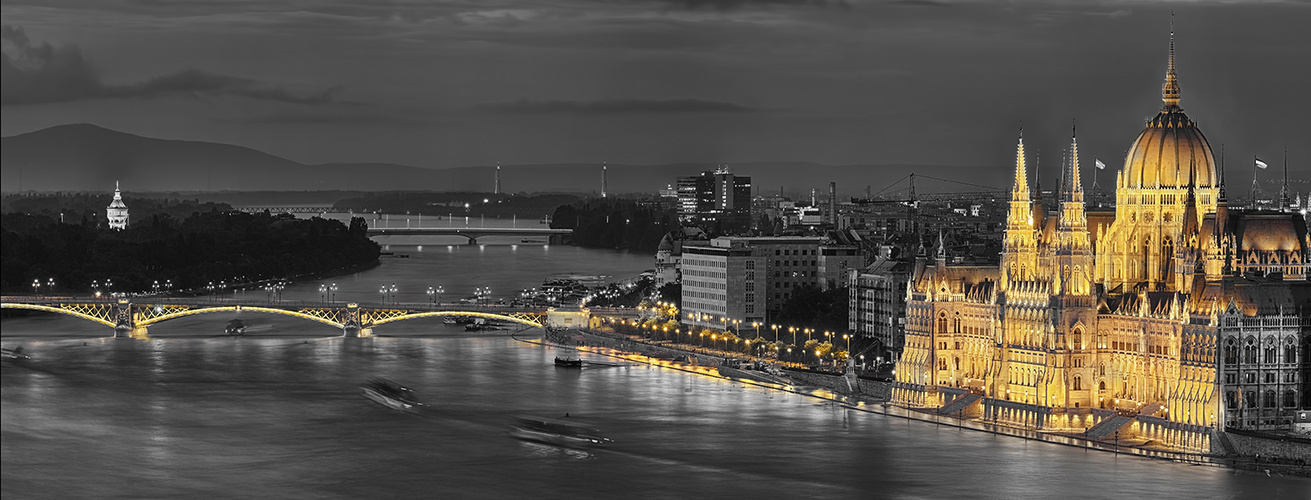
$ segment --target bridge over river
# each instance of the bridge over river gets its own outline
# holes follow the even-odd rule
[[[531,228],[465,227],[376,228],[370,227],[367,234],[371,237],[390,236],[411,236],[426,235],[461,236],[469,239],[469,244],[476,244],[479,237],[490,236],[540,237],[547,237],[551,243],[562,243],[564,238],[573,234],[573,229]]]
[[[352,302],[272,301],[221,299],[211,297],[179,298],[156,296],[142,296],[118,298],[33,296],[0,296],[0,307],[7,309],[22,309],[44,311],[68,315],[102,324],[114,329],[114,337],[144,338],[150,325],[177,318],[199,314],[238,311],[286,315],[323,323],[340,329],[346,337],[371,336],[374,328],[389,322],[428,317],[454,317],[481,318],[517,323],[529,327],[579,327],[588,325],[594,315],[619,318],[636,317],[636,310],[621,308],[563,308],[437,303],[386,303],[364,304]]]

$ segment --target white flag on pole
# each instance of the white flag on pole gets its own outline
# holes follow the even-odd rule
[[[1268,165],[1263,161],[1258,158],[1260,157],[1254,157],[1256,166],[1262,169],[1264,169],[1268,168]]]
[[[1096,168],[1100,170],[1104,170],[1106,166],[1100,159],[1095,158],[1095,164]]]

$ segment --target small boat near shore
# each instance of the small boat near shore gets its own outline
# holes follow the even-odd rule
[[[423,405],[411,389],[395,382],[384,378],[373,378],[361,386],[363,396],[388,408],[399,410],[406,410]]]
[[[611,439],[603,436],[600,430],[583,422],[537,417],[524,416],[516,418],[511,427],[510,435],[519,439],[569,447],[592,446],[613,442]]]
[[[583,363],[581,359],[577,357],[563,357],[556,356],[554,362],[555,366],[569,368],[581,368]]]
[[[764,383],[783,385],[792,385],[792,382],[784,376],[782,372],[776,368],[764,365],[742,364],[727,362],[718,366],[718,372],[721,376],[737,380],[747,380]]]

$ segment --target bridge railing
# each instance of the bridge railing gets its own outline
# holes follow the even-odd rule
[[[189,297],[137,296],[126,297],[66,296],[2,296],[3,302],[48,305],[74,302],[79,303],[100,303],[113,304],[124,298],[135,305],[173,305],[208,306],[222,305],[227,306],[297,308],[329,308],[344,307],[351,302],[364,309],[401,309],[417,311],[432,311],[500,313],[545,313],[548,307],[530,307],[487,304],[412,302],[362,302],[345,300],[323,301],[276,299],[223,298],[210,296]]]

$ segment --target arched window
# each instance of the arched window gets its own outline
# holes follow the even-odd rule
[[[940,314],[938,322],[938,333],[947,333],[947,321],[945,312],[941,313]]]
[[[1277,363],[1277,348],[1272,345],[1265,349],[1265,357],[1264,362],[1268,364],[1273,364]]]
[[[1104,380],[1103,381],[1099,381],[1098,388],[1101,392],[1106,390],[1106,384]]]
[[[1285,392],[1284,397],[1283,407],[1288,408],[1293,408],[1297,407],[1296,396],[1296,392],[1293,390],[1289,390]]]
[[[1072,349],[1083,349],[1082,336],[1083,331],[1081,327],[1076,327],[1073,334],[1072,341]]]
[[[1082,390],[1081,387],[1081,377],[1076,375],[1073,379],[1073,390],[1078,391],[1078,390]]]
[[[1226,396],[1227,408],[1234,409],[1238,408],[1238,403],[1235,391],[1227,391]]]
[[[1256,364],[1258,358],[1256,345],[1254,340],[1252,337],[1248,337],[1245,342],[1243,363]]]
[[[1285,342],[1284,356],[1283,363],[1292,364],[1297,363],[1297,353],[1296,346],[1291,336]]]
[[[939,370],[943,371],[947,370],[946,358],[941,358],[937,361],[939,361]]]
[[[1224,348],[1224,360],[1225,364],[1230,365],[1238,364],[1238,351],[1234,337],[1230,337],[1226,340],[1226,344]]]
[[[1274,390],[1267,390],[1263,399],[1263,403],[1264,407],[1269,408],[1274,408],[1276,404],[1276,398]]]
[[[960,360],[958,357],[954,357],[956,358],[953,358],[955,370],[959,371],[960,369]]]

